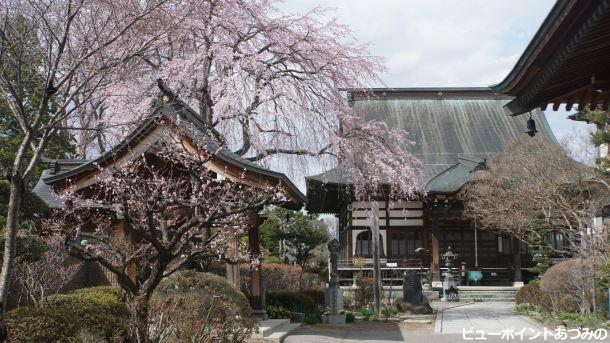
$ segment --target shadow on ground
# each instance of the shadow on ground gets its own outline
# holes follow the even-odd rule
[[[327,342],[405,342],[404,329],[399,323],[371,322],[362,322],[358,323],[350,324],[342,327],[337,327],[321,325],[317,325],[310,327],[303,327],[292,332],[290,336],[286,338],[285,342],[290,343]]]

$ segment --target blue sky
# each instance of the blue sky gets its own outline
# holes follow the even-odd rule
[[[556,0],[486,0],[445,0],[287,0],[279,6],[282,11],[301,13],[318,6],[334,9],[332,15],[342,23],[349,25],[361,41],[370,43],[372,54],[385,57],[389,71],[382,77],[387,86],[394,87],[427,86],[487,86],[498,83],[507,75],[554,4]],[[565,111],[549,111],[545,114],[558,140],[567,135],[582,134],[587,125],[567,120]]]

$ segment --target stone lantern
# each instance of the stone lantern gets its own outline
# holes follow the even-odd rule
[[[458,287],[457,282],[453,276],[451,270],[458,255],[451,251],[451,247],[449,246],[447,251],[441,256],[444,262],[447,269],[444,279],[443,284],[443,299],[446,301],[459,301],[458,291]]]

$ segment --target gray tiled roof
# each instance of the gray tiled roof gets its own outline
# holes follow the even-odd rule
[[[459,157],[474,161],[481,161],[504,151],[506,144],[514,140],[526,137],[524,133],[528,116],[510,117],[502,107],[512,98],[496,94],[485,88],[442,89],[438,88],[413,89],[384,89],[375,90],[375,95],[369,99],[362,99],[354,101],[354,111],[364,119],[385,121],[390,127],[406,130],[416,145],[408,149],[423,162],[423,174],[429,192],[444,192],[448,189],[440,184],[450,182],[455,189],[455,181],[459,181],[460,185],[467,181],[464,174],[456,172],[464,168],[457,166]],[[348,183],[339,167],[324,173],[308,177],[308,180],[339,184]],[[537,109],[531,112],[532,117],[536,122],[539,133],[553,142],[557,142],[543,113]],[[442,173],[446,174],[442,178],[444,182],[429,183]],[[450,175],[456,177],[454,181],[447,180]],[[450,168],[455,169],[448,173],[443,173]]]
[[[63,205],[62,201],[53,189],[43,180],[52,175],[50,169],[45,169],[42,173],[34,188],[33,187],[33,192],[51,208],[57,208]]]

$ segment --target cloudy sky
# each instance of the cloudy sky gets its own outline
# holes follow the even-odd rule
[[[303,13],[317,6],[333,9],[332,15],[342,23],[349,25],[360,40],[370,43],[372,54],[385,57],[389,71],[382,77],[388,87],[435,86],[487,86],[498,83],[507,75],[554,4],[556,0],[459,0],[298,0],[286,0],[278,7],[285,12]],[[576,134],[585,130],[585,125],[568,120],[565,112],[547,111],[547,117],[557,137]]]

